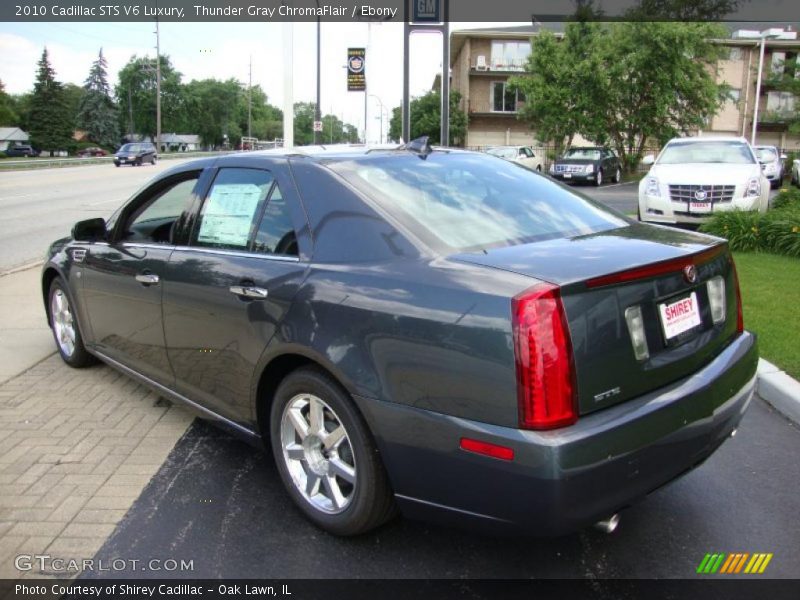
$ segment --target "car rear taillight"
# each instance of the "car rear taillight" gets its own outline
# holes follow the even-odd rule
[[[744,330],[742,301],[738,276],[738,275],[733,257],[729,254],[729,260],[733,274],[734,283],[735,287],[737,304],[737,332],[742,334]]]
[[[519,416],[520,427],[527,429],[550,429],[572,424],[578,419],[574,364],[571,341],[559,287],[544,283],[531,288],[512,299],[513,330],[518,394]]]

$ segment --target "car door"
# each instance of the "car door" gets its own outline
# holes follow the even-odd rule
[[[240,166],[219,168],[199,208],[188,245],[176,247],[170,261],[168,278],[164,288],[164,325],[168,354],[176,376],[175,391],[233,421],[248,426],[252,419],[250,402],[256,366],[306,275],[306,262],[300,259],[303,248],[298,247],[296,232],[308,227],[286,167],[265,169]]]
[[[95,243],[89,247],[82,265],[82,294],[91,330],[91,346],[96,351],[163,385],[172,385],[173,377],[165,347],[161,303],[164,277],[169,258],[174,248],[173,238],[181,227],[193,203],[201,171],[187,171],[159,181],[136,196],[116,217],[107,243]]]

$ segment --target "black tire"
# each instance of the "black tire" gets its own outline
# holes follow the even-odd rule
[[[120,164],[115,162],[115,164],[114,162],[115,167],[119,168],[120,166]]]
[[[602,185],[603,178],[602,169],[603,168],[599,168],[595,177],[594,181],[594,185],[598,187]]]
[[[65,363],[74,368],[84,368],[97,362],[96,358],[88,352],[84,346],[77,317],[75,313],[71,297],[62,279],[58,277],[52,281],[48,294],[48,302],[47,307],[50,324],[57,350]],[[56,328],[56,317],[53,313],[53,307],[54,297],[57,293],[61,293],[61,297],[66,303],[72,317],[74,336],[74,347],[71,353],[67,352],[60,341]]]
[[[271,444],[276,464],[282,480],[291,498],[308,519],[321,528],[335,535],[348,536],[362,534],[379,526],[394,516],[396,510],[394,499],[382,461],[366,424],[348,394],[324,371],[315,367],[303,367],[287,375],[277,389],[271,408],[270,422]],[[342,511],[334,514],[325,512],[303,496],[292,478],[284,453],[281,435],[284,411],[291,401],[299,396],[309,394],[321,399],[333,412],[346,433],[355,467],[356,480],[350,491],[349,502]],[[302,466],[308,474],[308,461]]]
[[[618,166],[615,172],[615,174],[612,180],[613,182],[617,184],[621,182],[621,170]]]
[[[543,172],[542,171],[542,167],[541,165],[537,165],[536,170],[539,173]]]

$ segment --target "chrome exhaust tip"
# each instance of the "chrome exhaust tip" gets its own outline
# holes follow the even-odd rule
[[[595,523],[594,526],[597,529],[605,533],[609,534],[614,532],[618,526],[620,522],[620,517],[617,512],[607,519],[601,520]]]

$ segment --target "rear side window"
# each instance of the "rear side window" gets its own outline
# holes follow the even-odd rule
[[[272,174],[267,171],[252,169],[228,168],[219,171],[202,207],[196,234],[195,243],[200,246],[241,250],[247,250],[254,227],[272,188],[274,181]]]
[[[197,246],[291,256],[298,256],[298,246],[289,208],[272,174],[263,170],[240,168],[226,168],[219,171],[202,207],[194,241]]]
[[[331,162],[329,166],[424,239],[433,239],[455,251],[478,249],[555,238],[590,234],[626,226],[626,221],[607,209],[515,163],[495,161],[478,154],[434,152],[424,160],[410,153],[374,155],[363,159]]]

